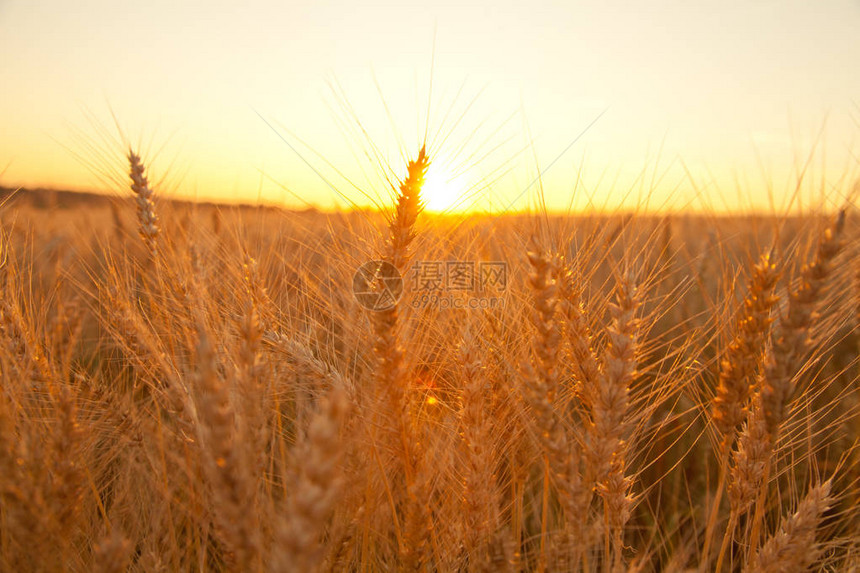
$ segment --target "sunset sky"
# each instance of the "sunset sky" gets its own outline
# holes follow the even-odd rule
[[[538,200],[537,171],[551,209],[606,207],[727,209],[786,208],[796,183],[796,172],[814,151],[800,205],[805,208],[824,190],[833,203],[846,195],[860,174],[860,2],[851,1],[568,1],[347,2],[343,1],[154,2],[0,0],[0,184],[127,192],[106,180],[123,177],[122,149],[112,112],[130,141],[141,144],[155,178],[166,176],[160,192],[204,199],[315,205],[325,209],[388,199],[379,159],[390,163],[396,177],[405,171],[405,155],[415,155],[426,131],[435,171],[427,199],[432,208],[447,209],[462,191],[462,206],[494,210],[527,208]],[[87,164],[104,169],[100,177]]]

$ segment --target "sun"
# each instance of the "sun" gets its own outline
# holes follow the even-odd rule
[[[424,184],[422,188],[422,196],[425,203],[425,207],[427,211],[440,213],[441,212],[457,210],[462,207],[461,202],[462,189],[457,179],[450,176],[440,169],[436,169],[431,165],[426,175]]]

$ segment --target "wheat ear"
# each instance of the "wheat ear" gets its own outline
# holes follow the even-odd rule
[[[629,396],[631,385],[635,379],[639,347],[638,338],[639,321],[637,314],[640,302],[638,289],[632,277],[628,273],[616,283],[615,302],[610,305],[611,323],[608,329],[609,343],[605,353],[604,371],[594,395],[592,405],[592,422],[589,435],[592,447],[592,462],[595,472],[598,493],[603,498],[605,519],[608,526],[607,543],[611,537],[614,569],[621,569],[623,560],[623,530],[631,514],[633,502],[629,492],[633,480],[625,474],[629,446],[626,439],[631,423],[629,412],[630,403]]]
[[[718,452],[719,462],[719,478],[706,529],[704,545],[701,558],[702,568],[707,566],[729,465],[729,457],[737,428],[747,416],[749,397],[755,382],[755,375],[759,367],[771,321],[770,315],[772,308],[778,301],[774,291],[778,278],[778,272],[770,254],[763,254],[753,269],[749,282],[748,291],[735,325],[735,333],[720,362],[719,381],[711,411],[711,417],[720,435]],[[747,471],[758,471],[752,465]],[[752,451],[741,455],[755,455]],[[743,483],[752,483],[746,477]]]
[[[806,496],[798,505],[795,513],[782,519],[779,530],[764,543],[747,570],[756,573],[798,573],[807,571],[816,560],[820,552],[816,540],[816,532],[824,514],[833,502],[831,495],[831,481],[829,480],[810,489]]]
[[[465,533],[464,548],[468,556],[469,571],[474,572],[488,571],[490,566],[490,540],[498,525],[498,505],[496,479],[494,471],[492,426],[486,409],[488,405],[487,394],[489,384],[471,333],[464,334],[460,350],[460,358],[463,380],[460,415],[461,439],[466,455],[466,469],[463,481],[463,529]]]
[[[765,372],[761,382],[762,404],[769,434],[775,435],[785,416],[785,409],[794,391],[793,379],[803,355],[812,342],[811,331],[823,290],[831,273],[833,261],[844,245],[841,239],[845,221],[845,212],[843,209],[833,225],[826,229],[820,238],[814,260],[802,269],[798,287],[790,292],[788,312],[779,325],[779,334],[773,342],[773,348],[765,364]]]
[[[395,433],[399,434],[400,446],[395,446],[405,457],[411,446],[408,431],[410,425],[406,392],[406,383],[401,372],[403,351],[400,345],[398,333],[398,307],[396,303],[389,308],[373,313],[373,323],[375,338],[374,350],[378,361],[379,370],[377,376],[379,387],[385,398],[385,409],[394,419]],[[403,277],[409,258],[409,248],[415,237],[414,225],[422,208],[420,195],[429,161],[423,146],[416,160],[410,162],[407,167],[407,176],[400,186],[395,215],[389,226],[389,239],[385,248],[384,260],[394,266]]]
[[[731,447],[735,429],[742,423],[746,416],[747,404],[771,321],[770,314],[772,308],[779,299],[773,294],[778,277],[777,268],[768,254],[764,254],[753,268],[748,291],[735,327],[735,334],[720,362],[719,381],[713,403],[711,417],[720,433],[722,440],[721,448],[725,450]]]
[[[291,496],[288,503],[288,511],[279,524],[273,571],[286,573],[296,571],[311,572],[317,570],[325,554],[319,547],[326,522],[338,499],[342,484],[340,461],[344,451],[341,434],[349,409],[346,390],[336,385],[321,402],[318,413],[313,417],[308,428],[306,439],[295,449],[293,462],[295,466]]]
[[[565,265],[561,265],[558,280],[560,309],[564,320],[564,328],[577,378],[577,395],[588,404],[590,389],[595,388],[601,375],[601,367],[593,348],[591,332],[588,325],[582,300],[582,287],[578,284],[573,272]]]
[[[132,555],[133,548],[131,542],[117,531],[115,531],[104,537],[94,548],[94,563],[96,572],[101,573],[121,573],[127,571]]]
[[[545,457],[546,470],[551,474],[564,514],[567,532],[575,542],[570,546],[571,562],[575,563],[585,556],[588,510],[592,496],[590,488],[584,481],[579,467],[581,456],[577,441],[568,436],[561,414],[563,410],[558,368],[561,333],[559,285],[560,265],[558,259],[543,252],[536,239],[532,238],[527,255],[532,268],[528,280],[534,297],[532,363],[524,365],[523,387],[525,400],[530,407]],[[582,355],[580,365],[583,376],[597,368],[596,364],[588,362],[586,355]],[[580,311],[579,307],[571,309],[571,299],[565,299],[566,314]],[[573,324],[573,328],[584,328],[584,320]],[[549,509],[544,503],[544,517]],[[546,516],[541,527],[546,528]],[[585,350],[580,347],[573,352]],[[541,559],[546,559],[542,550]]]
[[[832,262],[841,249],[841,234],[844,227],[844,210],[836,220],[835,224],[824,231],[812,262],[801,270],[799,286],[790,292],[787,313],[775,330],[770,351],[766,355],[763,370],[758,382],[759,391],[740,437],[732,471],[732,502],[735,511],[742,512],[748,508],[764,474],[763,468],[768,462],[789,401],[794,391],[794,377],[801,364],[802,357],[811,342],[811,331],[816,316],[815,312],[831,270]]]
[[[527,279],[533,295],[534,312],[531,319],[535,330],[532,345],[532,362],[523,366],[523,393],[526,403],[530,406],[539,438],[544,451],[544,476],[541,517],[540,549],[538,570],[543,571],[546,567],[550,477],[558,462],[568,457],[567,437],[554,410],[555,400],[558,390],[558,379],[557,366],[560,337],[556,315],[557,289],[552,257],[543,252],[536,238],[532,236],[527,255],[532,269]]]
[[[145,174],[145,167],[139,155],[130,149],[128,153],[128,158],[130,166],[131,189],[135,195],[135,200],[137,209],[138,227],[139,233],[152,259],[156,257],[158,249],[158,239],[160,231],[158,217],[153,199],[154,193]]]
[[[245,572],[258,569],[261,550],[259,523],[256,517],[257,511],[256,489],[250,473],[250,465],[244,454],[242,437],[238,431],[238,424],[229,386],[219,375],[216,354],[201,323],[198,330],[197,361],[198,410],[200,441],[205,461],[205,469],[212,490],[214,515],[217,533],[231,552],[226,556],[233,566]]]
[[[841,236],[844,229],[845,213],[843,209],[832,226],[825,230],[820,238],[813,261],[801,269],[799,286],[790,291],[787,313],[773,330],[771,349],[767,352],[757,386],[757,391],[734,453],[729,489],[732,511],[718,560],[720,566],[740,515],[749,510],[753,502],[758,501],[750,530],[750,545],[753,551],[757,546],[773,452],[788,404],[794,391],[794,377],[802,365],[801,360],[811,343],[811,332],[816,316],[816,310],[831,272],[832,263],[842,248]]]

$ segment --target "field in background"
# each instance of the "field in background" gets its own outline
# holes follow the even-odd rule
[[[17,193],[0,208],[0,569],[54,571],[513,571],[856,570],[860,565],[860,359],[860,235],[857,210],[792,217],[519,215],[440,218],[418,212],[422,164],[412,162],[391,212],[328,214],[152,201],[145,180],[127,198],[72,200],[63,195]],[[373,260],[388,261],[404,278],[400,300],[368,311],[354,295],[356,269]],[[478,299],[474,307],[454,308],[454,300]],[[482,282],[481,268],[499,264]]]

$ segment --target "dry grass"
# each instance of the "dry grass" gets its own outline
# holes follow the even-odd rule
[[[140,156],[128,153],[131,187],[123,199],[65,209],[39,209],[22,193],[0,206],[0,571],[769,571],[848,570],[860,550],[860,460],[856,446],[860,424],[859,236],[857,211],[796,217],[509,216],[455,221],[421,214],[421,186],[430,158],[422,151],[405,169],[390,216],[218,208],[157,201]],[[421,261],[506,262],[507,285],[497,293],[504,304],[482,309],[423,306],[414,264]],[[352,294],[353,273],[367,260],[387,260],[406,278],[399,303],[378,312],[363,309]]]

